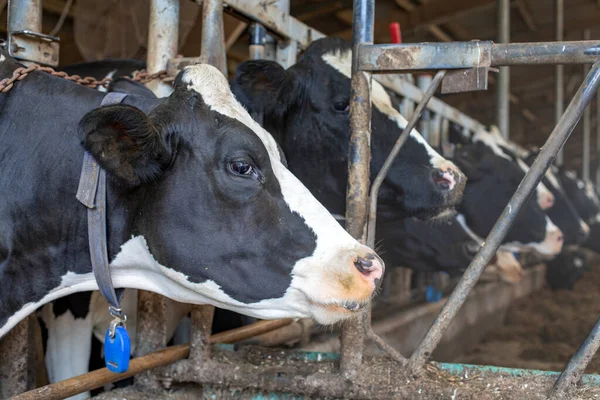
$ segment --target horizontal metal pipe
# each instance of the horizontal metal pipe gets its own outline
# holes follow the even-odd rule
[[[526,43],[504,43],[496,44],[490,41],[473,41],[467,42],[365,45],[360,46],[358,57],[358,65],[361,70],[373,72],[386,72],[410,70],[449,69],[460,69],[478,67],[522,65],[563,64],[572,64],[593,63],[600,52],[600,41],[548,42]]]
[[[578,90],[559,122],[554,129],[526,175],[520,184],[486,239],[484,244],[467,269],[438,316],[422,341],[411,357],[410,364],[413,373],[419,373],[421,368],[434,351],[445,332],[477,282],[486,265],[488,264],[517,217],[525,203],[529,199],[536,187],[573,130],[596,91],[600,80],[600,62],[596,62]],[[596,338],[600,343],[600,335]]]

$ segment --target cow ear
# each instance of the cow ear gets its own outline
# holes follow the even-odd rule
[[[234,79],[231,85],[232,91],[238,100],[248,109],[252,112],[263,113],[267,115],[280,116],[284,115],[297,97],[295,93],[295,81],[293,73],[287,71],[276,62],[268,60],[251,60],[242,63],[237,67]]]
[[[170,161],[171,155],[161,134],[146,114],[137,108],[126,105],[112,105],[95,109],[84,116],[79,125],[80,132],[83,138],[83,146],[109,174],[128,186],[134,186],[153,181],[159,178]]]

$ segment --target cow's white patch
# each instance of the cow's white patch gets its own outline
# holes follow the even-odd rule
[[[401,130],[407,126],[408,122],[393,106],[389,95],[381,84],[375,80],[371,81],[371,99],[376,108],[390,119],[396,123]],[[352,55],[351,51],[345,51],[341,52],[333,52],[327,53],[322,56],[323,61],[345,76],[351,79],[351,63]],[[449,163],[449,161],[440,156],[427,142],[415,128],[410,132],[410,136],[424,147],[430,159],[430,165],[436,168],[441,168]]]
[[[6,60],[5,56],[2,54],[0,54],[0,62],[2,62]]]
[[[41,317],[48,330],[47,343],[45,361],[49,381],[53,383],[86,373],[88,369],[92,342],[92,318],[89,312],[85,319],[77,318],[68,310],[56,318],[52,310],[52,305],[48,304],[42,309]],[[86,392],[67,398],[71,400],[82,400],[90,397],[90,393]]]

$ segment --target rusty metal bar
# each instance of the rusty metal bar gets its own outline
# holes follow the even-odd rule
[[[146,355],[165,347],[167,343],[167,329],[166,325],[167,317],[167,308],[166,299],[161,295],[148,291],[138,290],[138,306],[137,323],[135,356],[138,357]],[[135,377],[135,385],[144,389],[157,389],[161,387],[160,382],[156,379],[156,375],[151,370],[140,374]]]
[[[204,0],[202,3],[202,29],[201,52],[201,61],[212,65],[218,68],[227,78],[227,68],[225,46],[224,28],[223,21],[223,0]]]
[[[354,0],[353,19],[353,43],[351,89],[350,110],[350,123],[351,135],[349,144],[348,167],[348,184],[346,196],[346,230],[354,237],[364,243],[367,218],[367,211],[366,207],[369,189],[371,117],[370,74],[362,73],[357,67],[357,50],[361,45],[373,43],[374,24],[374,0]],[[341,352],[340,368],[343,376],[350,378],[357,375],[362,362],[365,334],[362,315],[342,327],[341,338]]]
[[[155,73],[162,70],[166,70],[169,60],[176,55],[178,47],[179,17],[179,0],[152,0],[150,4],[150,14],[148,38],[147,69],[149,73]],[[172,86],[159,80],[153,80],[146,85],[151,90],[159,97],[164,97],[169,95],[172,91]]]
[[[358,65],[361,70],[377,73],[416,70],[459,69],[478,67],[524,65],[565,64],[595,63],[596,55],[595,48],[600,46],[600,41],[543,42],[535,43],[505,43],[495,44],[490,41],[474,41],[468,42],[434,43],[362,45],[358,57]]]
[[[553,390],[556,397],[561,398],[560,395],[566,392],[580,381],[585,369],[597,351],[600,346],[600,318],[599,318],[584,342],[574,355],[571,358],[567,366],[556,382]]]
[[[441,83],[446,73],[445,69],[437,72],[419,104],[409,122],[403,130],[390,152],[381,169],[378,173],[372,185],[369,198],[370,202],[368,221],[367,245],[374,248],[375,240],[376,226],[377,204],[378,193],[381,186],[400,150],[418,121],[429,100],[431,99]]]
[[[564,66],[559,64],[555,68],[555,123],[556,125],[562,116],[564,109]],[[555,25],[556,31],[555,35],[556,41],[562,42],[564,39],[564,0],[555,0]],[[563,164],[563,149],[561,149],[557,157],[556,164],[560,166]]]
[[[508,67],[500,67],[496,88],[496,111],[497,125],[503,137],[508,138],[510,125],[510,71]],[[498,43],[508,43],[510,40],[510,0],[497,0],[498,30]]]
[[[590,107],[586,107],[583,118],[583,130],[582,153],[582,177],[585,181],[589,180],[590,176],[590,142],[591,120],[591,111]],[[584,40],[589,40],[591,36],[590,30],[587,28],[584,32]],[[584,76],[588,74],[590,69],[589,65],[583,65],[583,74]]]
[[[585,108],[590,102],[600,83],[600,62],[596,62],[578,90],[561,119],[551,134],[529,170],[489,234],[480,250],[471,263],[421,343],[411,357],[410,364],[413,373],[419,373],[423,365],[432,354],[445,332],[478,280],[485,267],[490,261],[527,200],[528,200],[559,151],[566,141],[581,117]],[[594,339],[594,345],[600,345],[600,335]]]
[[[33,324],[37,324],[36,317],[32,314],[17,324],[7,335],[0,339],[0,354],[2,358],[0,365],[0,398],[7,399],[31,389],[35,387],[35,341]]]
[[[42,32],[42,0],[9,0],[8,5],[8,32],[15,31],[23,31],[27,30],[40,33]]]

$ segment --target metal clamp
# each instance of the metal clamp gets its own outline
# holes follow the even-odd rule
[[[60,39],[57,37],[43,34],[29,30],[21,30],[19,31],[13,31],[8,33],[8,47],[9,55],[17,59],[55,67],[59,65],[59,45]]]
[[[109,334],[112,340],[115,336],[116,328],[119,326],[124,326],[127,320],[127,316],[123,312],[121,308],[116,308],[110,305],[108,308],[110,314],[113,318],[109,325]]]

